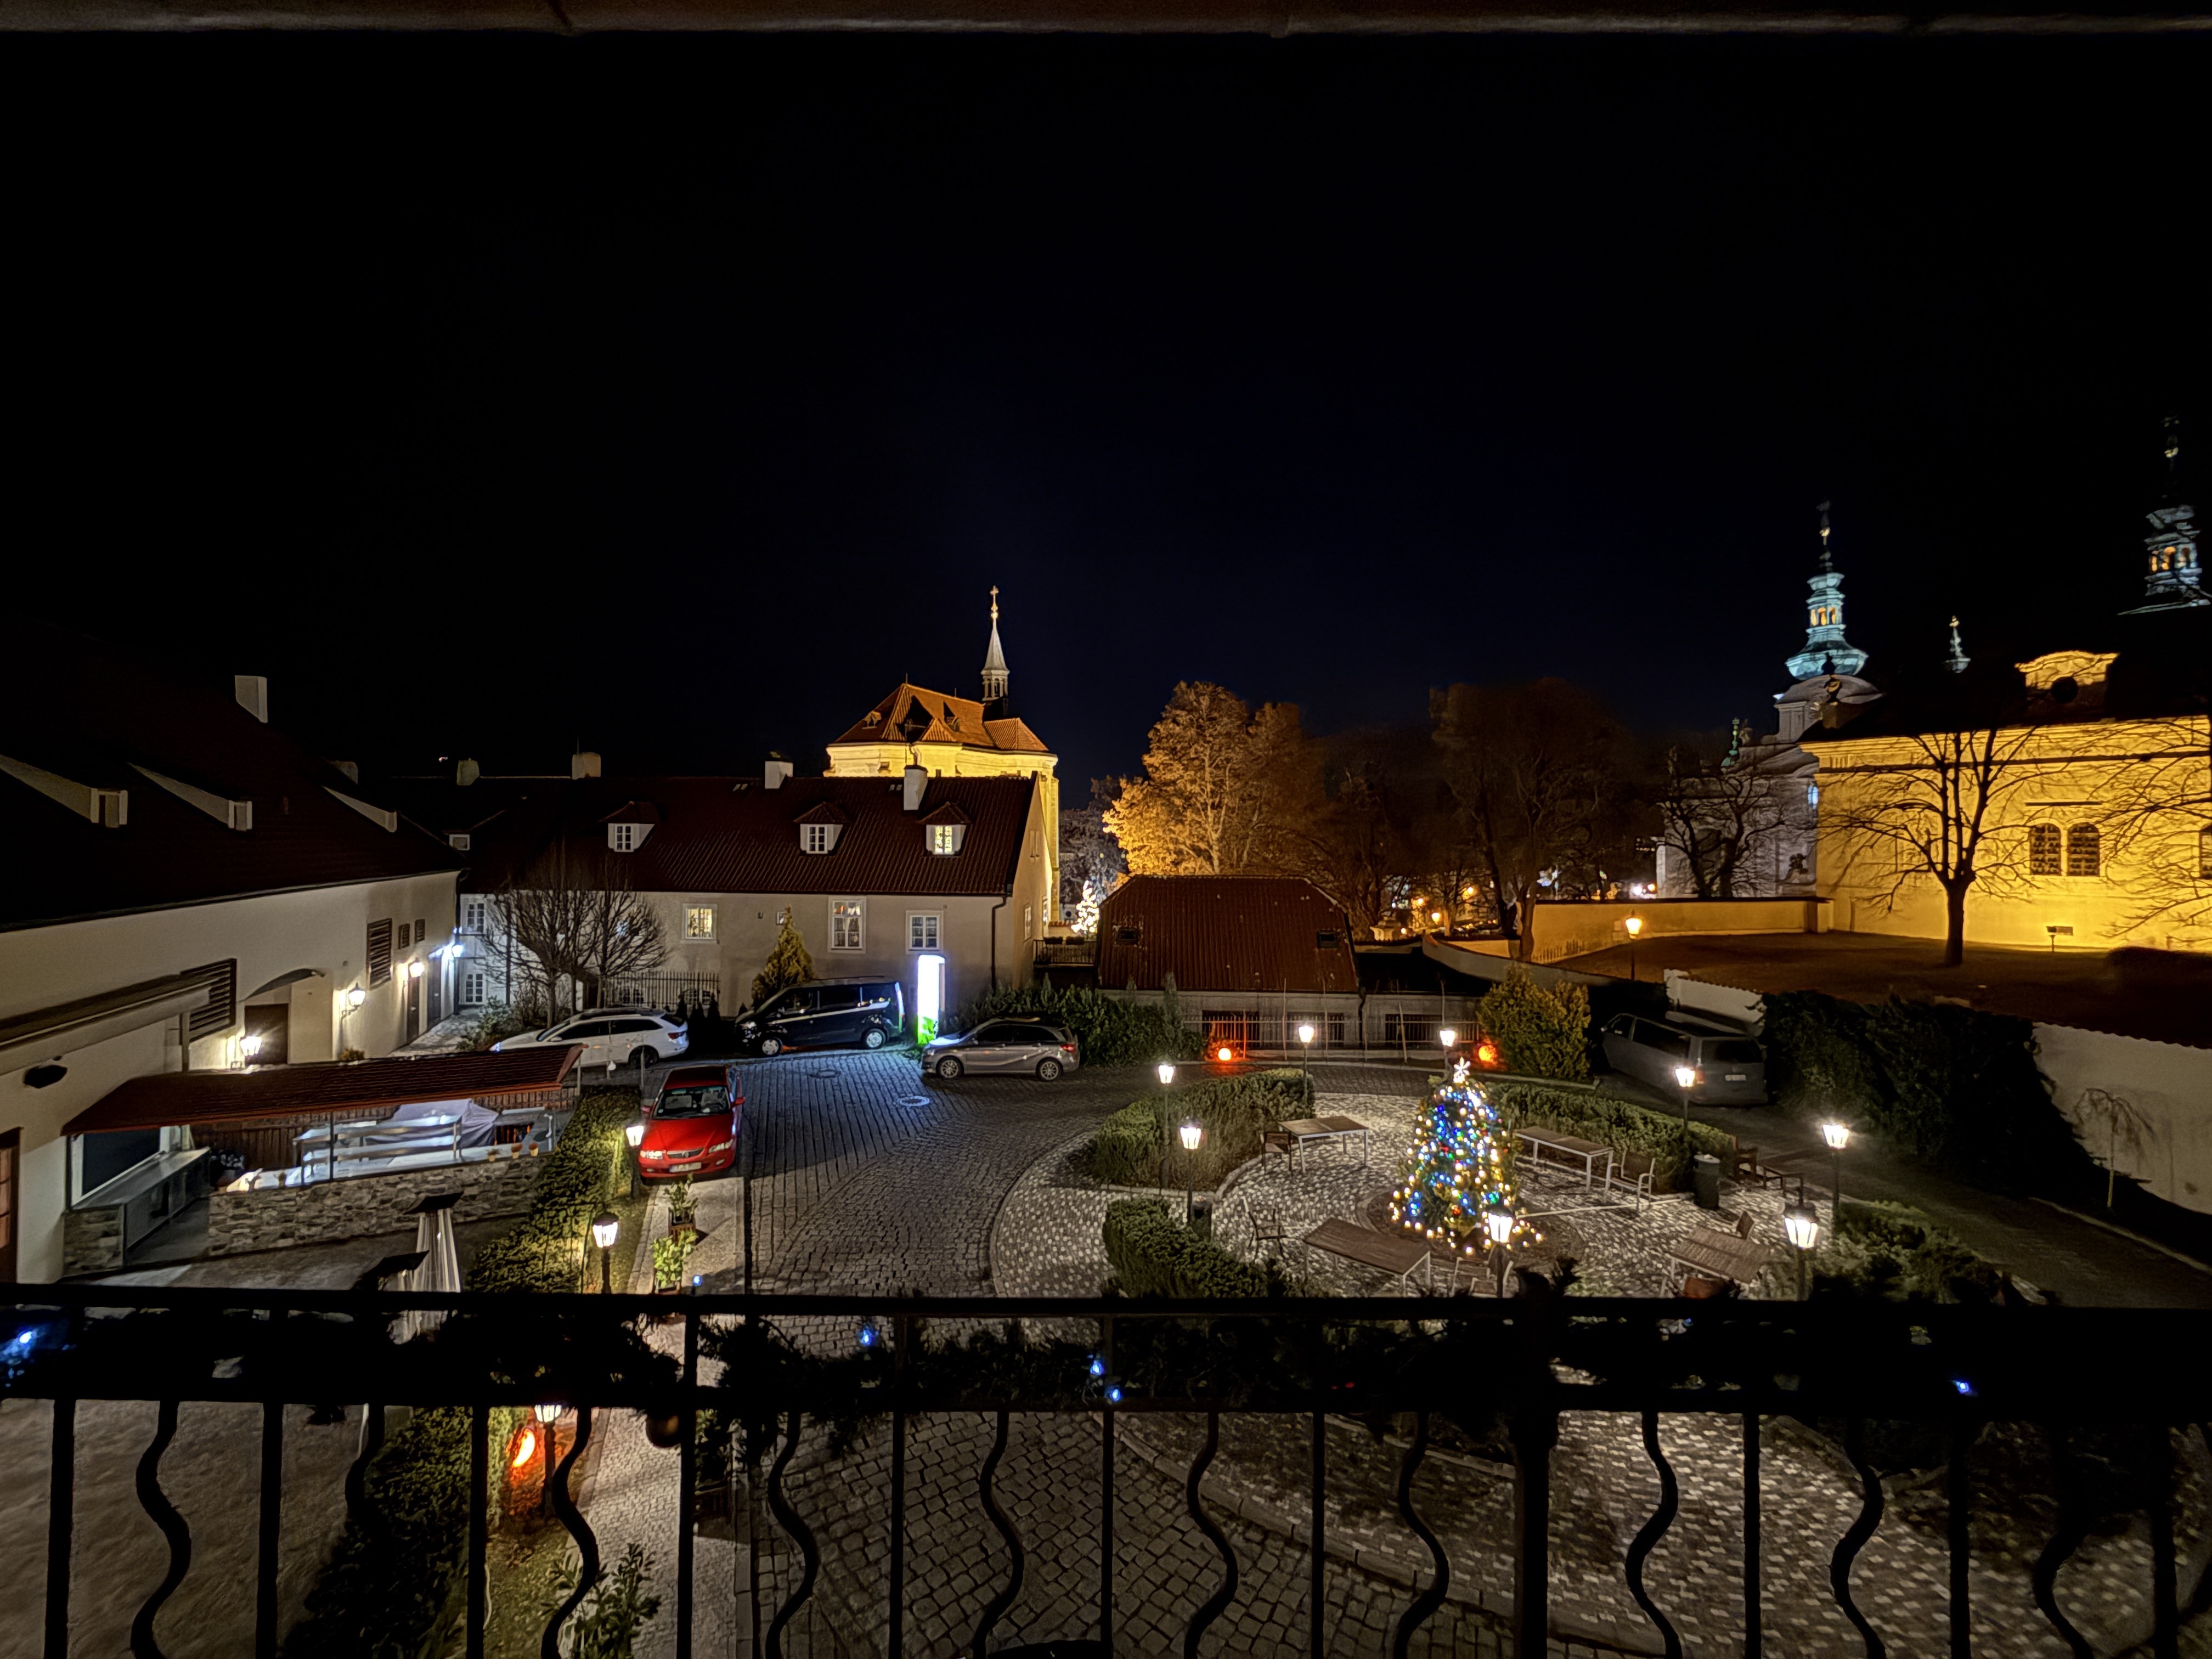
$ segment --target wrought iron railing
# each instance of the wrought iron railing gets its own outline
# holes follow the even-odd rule
[[[1328,1543],[1327,1421],[1410,1416],[1396,1486],[1396,1511],[1428,1563],[1389,1619],[1390,1650],[1403,1655],[1445,1601],[1456,1565],[1413,1494],[1443,1425],[1492,1424],[1511,1461],[1510,1652],[1537,1659],[1552,1642],[1553,1458],[1565,1416],[1593,1413],[1635,1424],[1661,1495],[1619,1563],[1627,1589],[1665,1654],[1685,1652],[1677,1622],[1692,1587],[1651,1571],[1678,1510],[1678,1486],[1659,1432],[1670,1413],[1720,1414],[1741,1425],[1741,1610],[1729,1645],[1750,1656],[1765,1650],[1761,1540],[1779,1505],[1792,1531],[1795,1495],[1761,1489],[1761,1419],[1831,1423],[1857,1484],[1858,1510],[1826,1549],[1830,1591],[1868,1656],[1888,1651],[1861,1555],[1885,1519],[1886,1487],[1867,1451],[1869,1425],[1923,1425],[1940,1437],[1948,1545],[1948,1652],[1976,1651],[1967,1498],[1977,1433],[1990,1424],[2033,1423],[2053,1435],[2133,1433],[2135,1518],[2148,1533],[2147,1623],[2137,1650],[2171,1659],[2200,1584],[2180,1583],[2175,1516],[2202,1537],[2205,1492],[2170,1462],[2179,1438],[2212,1415],[2212,1384],[2196,1359],[2212,1338],[2212,1314],[2073,1309],[1586,1299],[1525,1278],[1520,1297],[1203,1302],[765,1296],[473,1297],[93,1285],[0,1287],[9,1323],[0,1362],[7,1396],[53,1401],[45,1611],[46,1659],[69,1653],[80,1401],[152,1401],[157,1421],[136,1476],[140,1503],[167,1538],[171,1567],[133,1620],[135,1652],[155,1654],[155,1620],[190,1564],[191,1529],[161,1482],[180,1401],[261,1406],[254,1654],[276,1655],[287,1405],[332,1399],[402,1401],[465,1407],[471,1423],[463,1647],[485,1653],[492,1411],[556,1399],[576,1412],[574,1439],[550,1477],[550,1497],[583,1563],[583,1581],[544,1625],[539,1651],[552,1659],[602,1558],[571,1479],[606,1412],[634,1409],[672,1430],[678,1530],[673,1651],[691,1659],[701,1601],[694,1557],[701,1411],[750,1426],[768,1504],[803,1564],[778,1582],[753,1651],[787,1653],[800,1609],[823,1595],[823,1514],[803,1512],[787,1477],[806,1424],[858,1413],[890,1424],[885,1569],[866,1646],[910,1652],[907,1432],[918,1413],[979,1413],[994,1437],[975,1489],[1009,1565],[975,1562],[970,1653],[985,1653],[1022,1586],[1025,1538],[994,1491],[1012,1413],[1081,1414],[1099,1431],[1096,1489],[1056,1494],[1064,1507],[1094,1509],[1099,1538],[1090,1650],[1114,1653],[1118,1613],[1151,1601],[1159,1586],[1117,1577],[1115,1536],[1117,1425],[1174,1413],[1191,1420],[1199,1449],[1187,1468],[1186,1510],[1218,1562],[1214,1582],[1179,1637],[1183,1653],[1199,1653],[1239,1589],[1239,1554],[1200,1491],[1228,1421],[1265,1416],[1311,1436],[1310,1513],[1291,1536],[1311,1559],[1294,1645],[1329,1650],[1322,1572]],[[2112,1527],[2062,1454],[2055,1462],[2055,1522],[2027,1583],[2041,1616],[2072,1654],[2093,1652],[2052,1591],[2060,1568],[2094,1526]],[[1036,1340],[961,1349],[944,1337],[1013,1320]],[[379,1436],[366,1431],[346,1496],[361,1515]],[[428,1322],[402,1314],[448,1315],[431,1340],[392,1340]]]

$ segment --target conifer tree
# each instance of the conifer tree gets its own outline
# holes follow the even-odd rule
[[[752,1005],[756,1009],[777,993],[816,977],[811,956],[787,910],[781,916],[779,933],[762,970],[756,975],[752,986]]]
[[[1514,1215],[1516,1238],[1528,1230],[1520,1219],[1511,1137],[1496,1106],[1468,1080],[1468,1067],[1463,1060],[1456,1064],[1453,1079],[1431,1092],[1418,1139],[1409,1149],[1391,1200],[1391,1216],[1407,1230],[1468,1256],[1480,1254],[1486,1239],[1486,1213],[1498,1209]]]

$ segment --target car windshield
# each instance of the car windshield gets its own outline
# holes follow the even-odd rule
[[[666,1091],[661,1097],[653,1114],[658,1118],[672,1118],[723,1114],[729,1109],[730,1102],[726,1085],[718,1084],[696,1085]]]

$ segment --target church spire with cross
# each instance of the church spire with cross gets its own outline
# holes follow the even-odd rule
[[[1820,549],[1818,572],[1809,579],[1808,624],[1804,648],[1785,664],[1794,680],[1800,682],[1823,675],[1856,675],[1864,664],[1867,653],[1850,645],[1844,635],[1841,574],[1833,568],[1832,559],[1830,502],[1819,503]]]
[[[2147,557],[2144,603],[2136,612],[2212,605],[2212,597],[2205,590],[2192,506],[2182,499],[2180,422],[2170,416],[2164,422],[2164,450],[2168,481],[2161,504],[2146,515],[2150,532],[2142,540]]]
[[[991,631],[986,659],[981,669],[981,696],[986,703],[998,702],[1007,696],[1009,675],[998,630],[1000,611],[998,601],[999,588],[994,585],[991,589]]]

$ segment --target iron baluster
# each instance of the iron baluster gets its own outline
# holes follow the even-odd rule
[[[487,1566],[489,1491],[489,1407],[479,1403],[471,1410],[470,1498],[465,1619],[465,1659],[484,1659],[485,1628],[488,1614]]]
[[[692,1629],[694,1614],[695,1527],[697,1473],[696,1446],[698,1423],[696,1393],[698,1353],[698,1333],[696,1316],[688,1309],[684,1315],[682,1407],[679,1413],[678,1510],[675,1659],[692,1659]]]
[[[1954,1421],[1947,1469],[1947,1523],[1948,1564],[1948,1620],[1950,1650],[1954,1659],[1972,1659],[1971,1555],[1971,1452],[1977,1433],[1977,1425],[1962,1417]]]
[[[1311,1414],[1311,1504],[1310,1527],[1310,1646],[1311,1659],[1325,1659],[1325,1501],[1326,1482],[1326,1413],[1317,1410]]]
[[[359,1449],[356,1459],[349,1466],[343,1486],[349,1520],[372,1537],[380,1530],[380,1519],[368,1504],[367,1493],[367,1470],[383,1446],[386,1409],[380,1401],[364,1405]]]
[[[1757,1413],[1747,1413],[1743,1420],[1744,1541],[1743,1546],[1744,1620],[1743,1659],[1759,1659],[1762,1645],[1760,1502],[1760,1418]]]
[[[1630,1545],[1626,1557],[1626,1578],[1632,1597],[1661,1634],[1666,1659],[1683,1659],[1680,1637],[1646,1589],[1644,1571],[1646,1559],[1671,1525],[1679,1508],[1679,1484],[1660,1444],[1656,1411],[1647,1408],[1642,1414],[1642,1439],[1646,1454],[1660,1479],[1660,1503]]]
[[[2094,1649],[2059,1607],[2056,1595],[2056,1577],[2059,1567],[2074,1553],[2087,1537],[2088,1528],[2066,1431],[2055,1426],[2048,1430],[2058,1506],[2055,1533],[2038,1558],[2030,1577],[2037,1606],[2068,1645],[2075,1659],[2094,1659]]]
[[[1548,1659],[1548,1555],[1550,1504],[1550,1458],[1559,1434],[1556,1412],[1533,1408],[1516,1413],[1510,1427],[1516,1468],[1515,1495],[1516,1543],[1514,1589],[1514,1650],[1516,1659]]]
[[[1416,1413],[1416,1433],[1401,1465],[1398,1487],[1398,1505],[1401,1517],[1428,1549],[1431,1556],[1432,1582],[1428,1589],[1421,1593],[1400,1619],[1394,1641],[1394,1659],[1407,1659],[1413,1632],[1443,1605],[1451,1578],[1449,1558],[1432,1530],[1422,1520],[1412,1504],[1412,1486],[1428,1448],[1429,1413],[1422,1411]]]
[[[1877,1529],[1885,1508],[1881,1480],[1864,1457],[1863,1419],[1854,1417],[1846,1421],[1844,1448],[1846,1456],[1861,1479],[1863,1497],[1862,1509],[1832,1555],[1830,1572],[1832,1591],[1837,1602],[1862,1636],[1867,1659],[1884,1659],[1886,1650],[1878,1634],[1852,1599],[1850,1582],[1852,1567],[1860,1551]]]
[[[161,1609],[183,1580],[189,1567],[191,1552],[189,1527],[159,1485],[159,1464],[176,1432],[179,1402],[167,1398],[158,1404],[156,1433],[138,1462],[135,1485],[142,1507],[167,1538],[170,1561],[162,1580],[143,1602],[131,1622],[131,1645],[135,1659],[165,1659],[155,1636],[154,1626]]]
[[[255,1650],[256,1659],[276,1659],[277,1645],[277,1582],[281,1533],[284,1428],[283,1404],[272,1401],[264,1403],[258,1538]]]
[[[69,1613],[76,1449],[75,1429],[76,1401],[70,1398],[58,1398],[52,1404],[44,1659],[69,1659]]]
[[[552,1494],[554,1510],[579,1550],[577,1583],[569,1595],[557,1607],[545,1626],[541,1643],[541,1659],[562,1659],[559,1644],[560,1629],[599,1581],[602,1565],[595,1534],[581,1516],[568,1487],[571,1474],[589,1443],[592,1431],[592,1407],[580,1402],[575,1407],[577,1431],[569,1449],[556,1467]]]
[[[1012,1559],[1009,1582],[986,1607],[969,1645],[969,1650],[978,1656],[988,1652],[987,1638],[1018,1595],[1024,1577],[1025,1556],[1019,1535],[997,1502],[994,1487],[994,1475],[1006,1449],[1011,1413],[1002,1407],[997,1413],[993,1446],[984,1462],[978,1481],[979,1494],[988,1519],[1009,1547]]]
[[[799,1545],[804,1565],[800,1582],[796,1589],[786,1597],[770,1626],[766,1644],[769,1659],[782,1659],[781,1633],[812,1592],[819,1568],[819,1552],[815,1538],[784,1492],[782,1484],[785,1473],[797,1447],[802,1424],[801,1412],[796,1408],[791,1411],[786,1441],[771,1467],[767,1490],[771,1510],[787,1533]]]
[[[1204,1632],[1233,1601],[1238,1582],[1237,1561],[1225,1534],[1206,1513],[1200,1497],[1203,1475],[1218,1452],[1219,1437],[1218,1411],[1212,1410],[1208,1412],[1206,1443],[1189,1470],[1187,1484],[1187,1507],[1190,1515],[1221,1557],[1224,1570],[1222,1581],[1206,1601],[1198,1609],[1185,1633],[1183,1650],[1186,1659],[1195,1659]]]

